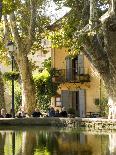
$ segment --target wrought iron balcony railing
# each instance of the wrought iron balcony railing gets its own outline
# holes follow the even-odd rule
[[[54,76],[53,74],[52,81],[55,82],[61,83],[64,82],[72,82],[72,83],[74,82],[79,83],[90,82],[90,80],[89,69],[87,68],[77,68],[79,69],[75,68],[69,68],[67,69],[55,69]]]

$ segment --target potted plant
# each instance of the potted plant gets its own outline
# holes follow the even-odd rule
[[[68,112],[68,117],[73,118],[75,117],[75,109],[73,108],[69,108],[67,112]]]
[[[4,78],[7,80],[13,80],[11,79],[15,80],[18,80],[19,76],[19,72],[11,71],[9,72],[5,72],[4,74]]]

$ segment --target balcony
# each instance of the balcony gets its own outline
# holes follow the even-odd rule
[[[52,78],[52,81],[56,83],[62,83],[66,82],[75,83],[79,83],[90,82],[90,80],[89,69],[85,68],[78,68],[78,70],[74,68],[70,68],[68,69],[55,69],[55,71]]]

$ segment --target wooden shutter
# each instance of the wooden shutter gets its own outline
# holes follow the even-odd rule
[[[61,94],[61,98],[62,106],[66,108],[67,110],[71,104],[72,106],[72,92],[67,90],[62,90]]]
[[[79,74],[84,74],[84,55],[80,54],[79,56],[78,54],[78,68]]]
[[[66,80],[70,81],[71,79],[72,81],[72,59],[69,57],[67,57],[66,60]]]
[[[80,117],[85,117],[85,90],[84,89],[80,89],[79,92],[79,113]]]

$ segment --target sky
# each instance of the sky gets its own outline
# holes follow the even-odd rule
[[[66,13],[70,11],[70,8],[66,7],[62,7],[62,9],[58,9],[57,5],[55,3],[51,2],[52,3],[48,6],[46,6],[47,15],[49,15],[52,21],[52,24],[54,22],[65,15]]]

